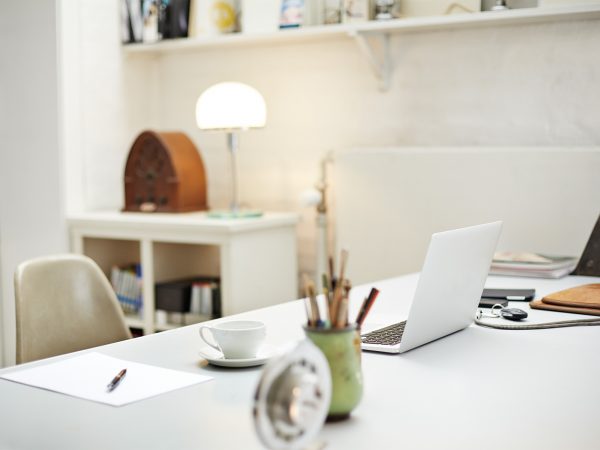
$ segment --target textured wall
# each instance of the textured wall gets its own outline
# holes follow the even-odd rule
[[[88,57],[83,67],[87,87],[96,86],[104,78],[109,91],[90,93],[86,104],[102,106],[97,113],[108,128],[97,128],[89,118],[85,143],[87,208],[121,207],[122,166],[128,149],[126,145],[142,127],[158,125],[162,129],[184,129],[200,147],[207,166],[210,204],[222,208],[228,203],[228,157],[224,135],[199,132],[195,127],[194,108],[198,95],[213,82],[236,80],[252,84],[265,95],[269,112],[267,128],[245,133],[241,136],[240,168],[243,200],[255,207],[272,210],[294,210],[304,214],[299,229],[301,271],[313,268],[314,212],[300,205],[300,193],[317,181],[319,161],[328,150],[362,146],[406,145],[596,145],[600,144],[600,57],[600,24],[599,20],[428,32],[394,36],[392,42],[394,70],[390,91],[380,92],[367,64],[351,39],[331,39],[293,44],[249,45],[176,52],[156,57],[130,55],[120,60],[118,49],[100,40],[101,33],[86,32],[85,45],[104,47],[103,67],[92,66],[93,58]],[[118,137],[99,141],[100,133],[114,133],[113,126],[120,130]],[[114,78],[120,79],[120,87],[110,86]]]
[[[64,220],[62,154],[59,141],[59,106],[57,60],[57,31],[55,17],[56,1],[39,1],[37,2],[4,2],[0,16],[0,60],[2,64],[0,71],[0,141],[2,145],[0,152],[0,265],[2,270],[0,279],[3,319],[0,323],[0,346],[5,348],[5,364],[14,364],[15,336],[15,313],[13,289],[13,276],[16,266],[24,260],[45,254],[67,251],[67,235]],[[2,353],[0,348],[0,367]]]
[[[132,60],[123,54],[120,42],[118,0],[86,0],[82,2],[65,0],[67,11],[77,10],[79,18],[79,35],[80,55],[65,64],[70,71],[78,71],[80,85],[75,95],[79,100],[79,116],[77,122],[68,124],[71,128],[78,126],[81,134],[81,145],[70,152],[83,151],[83,185],[84,195],[83,206],[87,209],[101,209],[120,208],[123,202],[122,189],[125,159],[129,148],[137,134],[144,129],[159,126],[156,122],[156,73],[153,58],[142,57]]]

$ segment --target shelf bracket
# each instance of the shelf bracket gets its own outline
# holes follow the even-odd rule
[[[390,35],[388,32],[376,33],[365,33],[354,30],[349,33],[354,39],[363,55],[367,60],[375,76],[379,82],[379,87],[380,91],[385,92],[389,90],[390,86],[392,67],[390,44]],[[380,43],[379,49],[375,48],[367,36],[379,39]]]

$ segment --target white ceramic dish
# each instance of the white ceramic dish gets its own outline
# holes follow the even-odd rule
[[[202,347],[199,352],[200,356],[211,364],[216,366],[229,367],[235,367],[239,368],[244,367],[251,367],[265,364],[274,353],[274,348],[264,345],[258,352],[256,358],[240,359],[227,359],[219,352],[207,346]]]

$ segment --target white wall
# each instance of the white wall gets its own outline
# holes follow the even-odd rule
[[[63,214],[61,151],[59,143],[59,100],[57,66],[57,34],[54,1],[39,0],[26,2],[3,2],[0,17],[0,59],[2,66],[0,73],[0,141],[2,145],[0,153],[0,255],[2,308],[1,337],[5,364],[13,364],[15,343],[13,280],[14,269],[23,260],[44,254],[67,251],[66,232]]]
[[[581,255],[600,212],[600,146],[592,147],[419,147],[403,147],[399,148],[361,149],[336,154],[335,173],[335,188],[336,246],[350,251],[351,259],[347,273],[353,283],[359,284],[421,270],[431,235],[437,232],[476,224],[502,220],[502,233],[497,245],[497,251],[523,250],[552,255]],[[577,177],[567,179],[564,173],[576,173]]]
[[[330,149],[366,146],[426,145],[558,146],[597,145],[600,141],[600,57],[600,24],[598,20],[427,32],[392,37],[394,68],[390,92],[380,93],[368,66],[351,39],[338,39],[291,44],[233,46],[179,52],[156,57],[122,54],[118,40],[117,0],[88,0],[73,3],[80,5],[80,119],[84,201],[85,209],[122,207],[123,168],[130,144],[138,132],[146,128],[186,131],[200,148],[207,167],[211,207],[226,207],[229,193],[228,160],[224,135],[199,132],[194,123],[194,106],[198,95],[213,82],[236,79],[256,86],[265,96],[269,111],[267,128],[242,134],[239,158],[243,201],[265,210],[298,210],[305,218],[299,227],[300,269],[307,272],[313,268],[314,210],[303,208],[298,201],[301,192],[317,180],[319,159]]]
[[[201,149],[208,171],[210,204],[216,207],[226,206],[228,193],[228,162],[224,135],[201,133],[194,125],[194,107],[197,96],[212,83],[224,80],[238,80],[254,85],[265,95],[269,111],[266,129],[244,133],[241,139],[240,165],[243,200],[263,209],[301,211],[306,219],[299,227],[301,270],[311,270],[313,262],[314,211],[301,208],[297,199],[302,191],[313,184],[317,177],[319,160],[328,150],[348,147],[398,145],[584,145],[600,143],[600,57],[600,21],[584,21],[474,29],[427,32],[395,36],[392,42],[395,67],[390,92],[380,93],[366,63],[351,40],[345,39],[306,43],[215,48],[167,54],[148,64],[146,56],[131,55],[117,62],[125,67],[147,64],[149,74],[157,74],[157,122],[162,129],[181,129],[187,132]],[[90,207],[109,205],[116,208],[121,205],[122,166],[129,147],[115,149],[111,161],[88,141],[86,150]]]
[[[76,212],[84,210],[116,208],[120,206],[122,195],[121,185],[124,166],[124,149],[128,148],[139,130],[149,127],[156,127],[156,105],[158,101],[156,93],[156,72],[152,57],[129,61],[123,54],[120,41],[118,0],[59,0],[61,96],[63,120],[62,125],[66,167],[67,212]]]

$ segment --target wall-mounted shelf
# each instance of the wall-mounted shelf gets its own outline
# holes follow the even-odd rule
[[[599,3],[549,7],[526,8],[503,11],[492,11],[390,20],[391,21],[372,21],[356,24],[325,25],[282,30],[264,34],[247,34],[241,33],[213,36],[167,40],[152,44],[131,44],[123,46],[124,52],[128,54],[156,54],[219,47],[239,47],[249,45],[279,45],[289,43],[320,41],[327,39],[353,38],[367,58],[383,90],[388,89],[392,68],[389,47],[389,36],[397,34],[439,30],[460,29],[555,22],[573,20],[600,19],[600,0]],[[367,39],[382,39],[382,50],[377,54]]]
[[[505,11],[492,12],[490,11],[475,13],[400,19],[382,22],[371,21],[360,24],[346,24],[318,26],[281,30],[276,32],[260,34],[248,34],[240,33],[217,36],[167,40],[152,44],[131,44],[123,46],[125,53],[160,53],[201,48],[285,43],[345,37],[360,34],[402,33],[459,28],[468,28],[549,22],[582,19],[600,19],[600,0],[597,4],[572,5],[560,7],[525,8]]]

